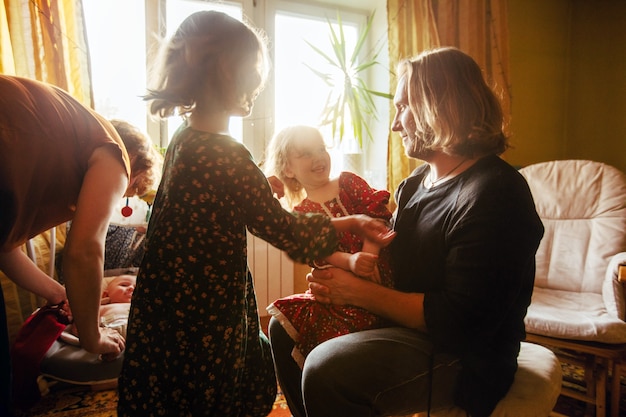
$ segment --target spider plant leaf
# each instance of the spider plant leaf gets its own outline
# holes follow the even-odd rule
[[[337,61],[342,69],[343,70],[347,69],[346,54],[346,42],[342,23],[340,14],[338,12],[337,17],[337,23],[339,30],[339,36],[338,38],[331,22],[327,18],[327,22],[330,28],[331,36],[331,44],[333,47]]]
[[[369,17],[365,27],[358,39],[350,59],[351,65],[357,62],[363,46],[371,29],[372,24],[375,13],[371,13],[373,14]]]
[[[327,61],[327,63],[334,67],[341,68],[336,61],[319,48],[307,41],[305,41],[310,47]]]
[[[361,147],[362,143],[362,126],[363,116],[361,112],[361,104],[359,95],[357,89],[351,89],[346,92],[346,99],[349,110],[353,121],[352,126],[353,133],[355,138],[358,142]],[[353,122],[356,120],[357,122]]]
[[[372,67],[379,64],[377,61],[370,61],[354,67],[353,66],[355,73],[359,73],[364,70],[368,68]]]
[[[374,107],[373,93],[372,90],[368,89],[365,83],[362,79],[359,79],[357,84],[355,87],[358,91],[362,101],[363,101],[367,108],[368,107]]]
[[[373,140],[373,136],[369,127],[369,125],[370,124],[366,123],[362,125],[365,129],[367,134],[367,137]],[[362,142],[360,142],[359,145],[362,146]]]
[[[335,43],[333,42],[331,46],[335,55],[335,61],[333,61],[333,65],[338,68],[343,72],[347,72],[346,71],[348,67],[345,59],[345,44],[341,43]]]
[[[334,85],[335,85],[333,76],[330,74],[324,73],[320,71],[317,70],[306,63],[302,63],[313,72],[320,78],[324,81],[324,83],[330,87],[334,87]]]
[[[338,12],[336,26],[327,18],[330,35],[329,39],[332,53],[326,53],[319,48],[307,41],[305,42],[331,66],[339,70],[343,75],[343,80],[337,80],[333,74],[323,72],[305,64],[310,69],[329,86],[332,90],[327,97],[325,106],[321,113],[321,125],[330,125],[332,129],[332,135],[341,143],[349,123],[353,135],[361,148],[363,144],[363,135],[372,138],[369,122],[371,118],[377,119],[376,105],[373,97],[392,98],[391,94],[372,90],[368,88],[360,74],[374,66],[380,64],[377,60],[380,50],[373,53],[370,59],[363,62],[358,61],[362,56],[362,50],[368,38],[373,22],[374,13],[368,18],[365,27],[360,33],[355,46],[350,55],[350,60],[347,59],[346,50],[347,45],[343,25],[340,14]]]
[[[389,99],[393,99],[393,94],[383,92],[367,89],[366,90],[368,93],[369,94],[384,98]]]

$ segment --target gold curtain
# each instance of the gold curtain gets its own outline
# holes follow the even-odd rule
[[[0,0],[0,73],[19,76],[47,82],[62,88],[87,106],[93,108],[90,71],[82,4],[81,0]],[[37,308],[42,306],[45,301],[16,285],[0,271],[0,282],[4,295],[10,344],[14,341],[16,335],[25,319]],[[38,266],[47,273],[49,258],[49,231],[34,238],[35,249],[39,259]],[[65,241],[65,224],[57,226],[57,246]]]
[[[424,50],[441,46],[454,46],[473,57],[483,69],[488,80],[501,97],[506,120],[510,119],[510,85],[508,76],[509,70],[508,34],[506,12],[506,0],[387,0],[387,11],[389,31],[389,52],[391,68],[395,68],[399,60],[417,55]],[[390,134],[388,145],[388,189],[395,190],[400,182],[421,162],[406,157],[398,134]],[[393,79],[391,91],[395,91],[397,80]],[[396,111],[392,108],[392,118]]]
[[[86,36],[82,0],[0,0],[0,73],[21,76],[47,82],[64,89],[86,106],[93,108],[93,98],[90,73],[90,64]]]

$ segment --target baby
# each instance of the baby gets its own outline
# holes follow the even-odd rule
[[[100,323],[102,327],[107,327],[115,329],[125,338],[128,318],[130,309],[130,304],[133,292],[136,285],[136,276],[132,275],[120,275],[110,279],[103,293],[100,309]]]
[[[136,283],[136,275],[124,275],[105,278],[105,285],[102,296],[100,310],[100,326],[111,328],[119,332],[125,339],[131,299]],[[69,344],[79,345],[78,335],[74,325],[69,325],[60,338]]]

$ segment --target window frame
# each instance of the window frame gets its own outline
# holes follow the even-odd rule
[[[296,15],[314,16],[322,20],[335,21],[338,12],[344,21],[357,24],[361,28],[365,26],[369,14],[376,13],[369,39],[364,51],[380,50],[379,64],[365,75],[373,90],[385,91],[389,89],[390,71],[385,70],[389,65],[386,31],[386,4],[384,0],[323,0],[314,2],[298,0],[230,0],[219,2],[241,6],[244,18],[263,30],[270,41],[270,54],[273,63],[274,53],[271,47],[271,41],[274,37],[274,17],[277,12],[292,13]],[[275,84],[274,69],[272,68],[265,88],[258,98],[250,116],[243,119],[243,141],[257,161],[261,161],[268,141],[274,133],[275,105],[274,88]],[[363,167],[381,166],[380,155],[386,155],[390,121],[390,101],[376,96],[375,101],[379,110],[378,120],[373,120],[370,126],[374,140],[365,139],[363,147]],[[156,33],[160,38],[166,35],[166,0],[145,0],[146,54],[146,70],[157,49]],[[147,133],[164,148],[169,143],[168,130],[168,120],[157,120],[146,113]],[[386,178],[386,162],[384,174],[377,174]],[[212,2],[205,0],[188,0],[202,2]],[[378,188],[382,188],[380,184],[374,184]]]

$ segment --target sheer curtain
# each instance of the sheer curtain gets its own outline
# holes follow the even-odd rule
[[[21,76],[47,82],[62,88],[84,104],[93,108],[93,101],[90,74],[89,54],[87,45],[82,0],[2,0],[0,4],[0,73]]]
[[[483,69],[490,83],[500,95],[507,120],[510,116],[510,104],[511,100],[508,73],[509,60],[506,0],[475,0],[471,1],[451,0],[387,0],[389,35],[389,52],[391,68],[395,69],[397,62],[401,59],[419,54],[423,50],[441,46],[455,46],[472,56]],[[388,143],[388,189],[395,190],[399,184],[420,162],[406,157],[399,135],[391,134]],[[395,91],[397,80],[393,79],[391,91]],[[396,113],[392,108],[392,116]]]

